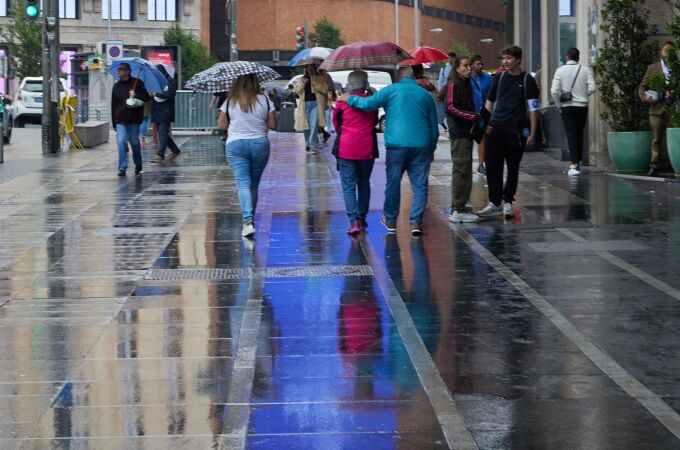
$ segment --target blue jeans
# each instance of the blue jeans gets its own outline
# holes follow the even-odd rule
[[[428,179],[433,151],[429,149],[410,147],[386,147],[386,183],[383,213],[386,220],[391,223],[396,223],[400,205],[400,187],[402,175],[407,172],[410,180],[413,197],[409,220],[411,224],[422,221],[427,201],[428,191]]]
[[[147,133],[150,125],[150,115],[144,116],[141,126],[140,124],[140,136],[146,136]]]
[[[308,125],[308,129],[304,131],[306,146],[312,149],[318,149],[318,125],[319,121],[317,101],[305,101],[305,114]]]
[[[327,108],[325,112],[326,122],[326,128],[325,126],[326,131],[330,133],[335,131],[334,128],[332,120],[333,109]]]
[[[123,171],[127,170],[127,153],[126,142],[130,143],[132,150],[133,161],[136,166],[142,166],[142,161],[139,137],[140,124],[116,124],[116,138],[119,158],[118,169]]]
[[[257,139],[246,139],[233,141],[227,144],[226,149],[227,156],[229,163],[233,170],[237,185],[240,208],[241,208],[243,222],[253,221],[257,204],[259,182],[268,162],[270,150],[270,144],[268,138],[259,138]]]
[[[165,153],[166,147],[169,147],[172,152],[176,154],[180,153],[180,149],[169,134],[171,122],[160,122],[156,124],[159,141],[159,145],[157,153],[159,156],[164,157]]]
[[[344,200],[348,218],[351,220],[365,220],[369,207],[371,190],[370,183],[370,178],[374,163],[374,159],[366,160],[354,160],[339,158],[337,160],[339,169]]]

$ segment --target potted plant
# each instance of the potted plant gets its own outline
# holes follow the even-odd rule
[[[656,32],[655,28],[649,25],[649,13],[644,0],[605,0],[602,10],[602,22],[601,29],[605,35],[596,66],[599,77],[599,86],[602,102],[605,106],[601,116],[611,130],[607,136],[609,156],[619,172],[642,172],[648,169],[651,157],[651,140],[646,107],[636,94],[638,85],[644,76],[647,67],[657,55],[656,44],[648,41],[648,37]]]
[[[677,100],[678,92],[677,86],[680,86],[680,47],[678,44],[680,40],[680,0],[667,0],[666,2],[671,6],[672,16],[668,24],[668,30],[674,41],[675,45],[668,54],[667,61],[670,73],[670,77],[669,86],[675,86],[673,98],[668,102],[669,116],[669,124],[667,130],[667,144],[668,156],[673,169],[676,173],[680,173],[680,105]]]

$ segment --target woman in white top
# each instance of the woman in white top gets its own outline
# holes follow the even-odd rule
[[[275,106],[261,93],[259,83],[255,74],[239,76],[234,83],[225,102],[221,106],[218,121],[218,128],[229,131],[226,143],[226,150],[227,158],[236,178],[239,200],[243,222],[242,237],[252,237],[255,233],[254,218],[257,202],[259,182],[268,162],[270,150],[270,144],[267,136],[268,130],[276,128]]]

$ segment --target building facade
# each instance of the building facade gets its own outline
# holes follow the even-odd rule
[[[521,46],[524,50],[524,68],[536,72],[539,83],[543,88],[541,94],[547,127],[554,130],[560,130],[561,125],[554,103],[549,94],[550,87],[555,71],[563,61],[563,56],[566,49],[573,46],[581,51],[581,63],[587,65],[594,73],[597,81],[598,76],[595,65],[599,49],[602,45],[605,37],[600,30],[601,12],[605,0],[512,0],[510,8],[509,40]],[[614,169],[608,154],[606,137],[608,130],[606,125],[600,118],[603,107],[598,91],[591,98],[589,108],[587,153],[590,164],[606,170]],[[647,0],[646,5],[652,13],[650,20],[660,34],[649,37],[660,41],[665,39],[666,22],[671,15],[669,4],[663,0]],[[561,136],[553,136],[554,140],[565,144]]]
[[[285,65],[296,52],[295,30],[297,26],[307,25],[307,33],[313,32],[313,25],[324,16],[340,29],[343,40],[348,43],[363,40],[383,40],[395,42],[407,50],[414,48],[418,44],[436,47],[446,51],[452,50],[454,42],[462,43],[474,53],[480,53],[495,66],[497,53],[506,43],[506,7],[502,6],[500,0],[481,0],[474,2],[459,0],[419,0],[417,11],[413,11],[414,0],[322,0],[314,2],[303,0],[227,0],[226,8],[221,10],[227,23],[226,27],[215,26],[208,17],[204,18],[203,30],[210,28],[209,36],[202,35],[205,43],[209,42],[212,53],[220,60],[229,60],[230,11],[236,10],[236,41],[239,59],[254,60],[274,65]],[[217,5],[225,5],[220,0]]]

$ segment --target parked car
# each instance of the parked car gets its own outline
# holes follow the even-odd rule
[[[392,83],[391,75],[387,72],[372,70],[365,70],[368,74],[368,83],[371,88],[378,91]],[[353,71],[347,70],[343,71],[329,72],[334,82],[339,83],[343,88],[347,87],[348,76]],[[384,132],[385,128],[386,116],[384,109],[380,107],[378,114],[379,119],[378,128],[380,132]]]
[[[12,103],[10,99],[1,94],[0,95],[0,121],[2,124],[2,136],[4,144],[9,144],[11,139],[13,124],[13,118],[11,113],[12,109]]]
[[[21,82],[17,91],[13,105],[13,114],[14,126],[21,128],[27,123],[40,123],[42,115],[43,96],[42,77],[25,77]],[[59,89],[60,91],[60,96],[66,95],[67,87],[65,79],[60,79]]]

